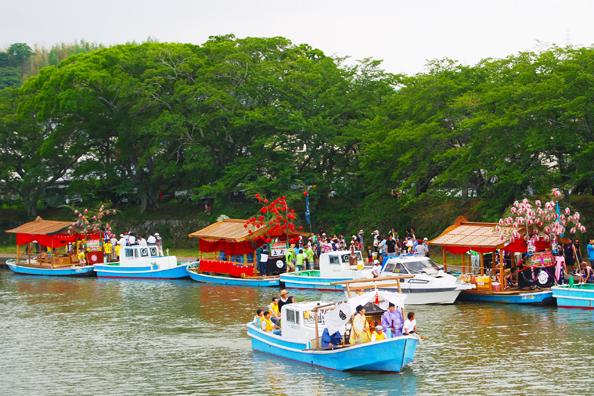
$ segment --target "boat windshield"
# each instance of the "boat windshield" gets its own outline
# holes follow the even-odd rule
[[[350,254],[342,254],[341,257],[341,261],[344,263],[350,263]],[[362,255],[360,251],[356,251],[355,253],[357,262],[362,261],[363,261]]]
[[[439,266],[431,260],[420,260],[418,261],[408,261],[404,264],[408,270],[412,274],[419,274],[424,273],[429,275],[433,275],[437,274],[439,270]]]

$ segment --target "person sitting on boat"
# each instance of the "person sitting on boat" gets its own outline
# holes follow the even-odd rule
[[[264,310],[260,308],[258,308],[256,312],[256,314],[253,320],[254,325],[260,328],[263,316]]]
[[[272,301],[269,305],[269,309],[271,313],[271,320],[272,320],[274,324],[278,325],[280,321],[281,316],[279,307],[278,303],[279,301],[278,297],[274,296],[276,297],[272,297]]]
[[[370,342],[371,334],[370,336],[369,325],[365,315],[365,310],[363,306],[360,305],[356,307],[357,314],[353,318],[352,333],[350,337],[350,344],[360,344]]]
[[[321,345],[323,349],[333,349],[336,347],[341,345],[342,343],[343,338],[341,334],[337,331],[330,335],[328,330],[326,327],[322,333],[321,340]]]
[[[594,282],[594,272],[592,268],[586,261],[582,261],[580,264],[580,279],[581,283],[585,283]]]
[[[381,324],[384,330],[388,332],[388,336],[392,338],[397,337],[402,335],[403,316],[401,310],[396,308],[396,307],[393,303],[389,303],[388,309],[383,314],[381,318]]]
[[[508,289],[511,288],[517,288],[518,269],[517,267],[513,267],[509,273],[505,276],[505,284],[504,288]]]
[[[272,332],[275,330],[279,329],[279,326],[278,326],[272,322],[271,317],[271,312],[267,310],[268,311],[264,311],[263,315],[260,321],[261,330],[265,332]]]
[[[372,270],[372,274],[373,278],[377,278],[380,276],[381,270],[381,266],[379,260],[374,260]]]
[[[386,339],[386,336],[384,332],[383,331],[383,327],[380,325],[379,325],[375,327],[375,331],[372,333],[371,340],[372,342],[377,341],[381,341]]]
[[[409,335],[417,333],[416,324],[415,313],[411,311],[411,312],[408,313],[407,318],[403,325],[402,330],[403,335]]]

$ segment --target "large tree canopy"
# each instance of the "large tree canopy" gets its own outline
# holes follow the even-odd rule
[[[0,90],[0,161],[3,192],[18,196],[32,215],[53,188],[65,188],[91,199],[110,200],[116,205],[126,201],[145,209],[158,206],[159,197],[185,191],[196,199],[210,198],[220,210],[231,200],[240,200],[248,214],[254,210],[253,194],[284,195],[301,210],[303,189],[310,185],[314,221],[318,225],[414,226],[428,233],[436,230],[464,212],[476,219],[496,219],[517,196],[543,194],[555,186],[562,188],[568,197],[591,197],[594,187],[594,131],[594,49],[555,48],[538,53],[523,53],[500,60],[488,59],[470,67],[448,59],[432,62],[425,73],[412,76],[392,75],[381,70],[379,61],[344,62],[307,45],[296,45],[282,37],[238,39],[232,36],[216,36],[202,45],[158,43],[128,44],[105,48],[81,47],[79,52],[27,79],[21,87]],[[18,49],[0,56],[0,66],[16,57],[32,56]]]

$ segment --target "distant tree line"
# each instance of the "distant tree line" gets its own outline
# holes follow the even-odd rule
[[[213,37],[202,45],[147,42],[102,48],[86,43],[83,48],[46,53],[28,71],[31,75],[22,82],[24,66],[39,51],[17,47],[0,54],[1,79],[0,104],[0,192],[6,201],[19,201],[32,216],[56,187],[89,200],[112,201],[114,205],[138,205],[142,211],[157,207],[162,196],[186,193],[194,199],[213,202],[213,215],[223,212],[232,201],[242,204],[247,214],[257,207],[252,197],[256,192],[272,197],[284,195],[299,208],[303,200],[302,192],[309,185],[313,219],[318,227],[381,227],[414,225],[426,232],[434,232],[463,212],[475,219],[496,219],[515,198],[546,193],[556,185],[580,209],[592,207],[594,183],[594,48],[554,48],[538,53],[523,53],[502,59],[487,59],[471,67],[449,60],[433,61],[424,73],[411,76],[386,73],[378,61],[369,59],[354,63],[333,58],[307,45],[295,45],[283,37],[239,39],[229,35]],[[20,69],[21,76],[6,77],[5,68]]]

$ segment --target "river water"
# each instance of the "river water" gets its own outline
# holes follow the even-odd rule
[[[447,306],[415,306],[419,332],[429,338],[418,347],[416,362],[400,374],[346,373],[312,367],[252,351],[243,324],[252,318],[257,307],[267,305],[275,290],[204,285],[189,281],[106,280],[91,278],[71,279],[18,276],[0,269],[0,394],[50,394],[54,395],[75,394],[294,394],[302,395],[345,394],[367,395],[388,394],[592,394],[594,390],[594,312],[548,307],[526,307],[466,303]],[[299,300],[340,298],[339,293],[291,292]]]

